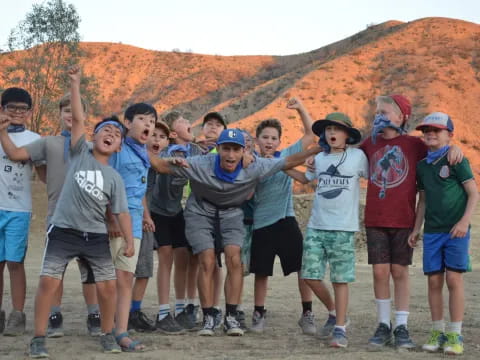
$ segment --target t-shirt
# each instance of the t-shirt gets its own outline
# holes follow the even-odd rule
[[[258,158],[246,168],[242,168],[233,183],[226,182],[219,179],[215,176],[214,170],[216,154],[207,154],[209,155],[195,156],[186,159],[190,167],[186,168],[175,166],[171,166],[171,170],[175,176],[180,176],[189,179],[192,191],[187,201],[186,209],[195,213],[206,216],[214,217],[217,209],[220,208],[220,217],[226,218],[236,216],[243,216],[243,212],[241,208],[242,204],[250,196],[258,182],[264,177],[269,176],[283,169],[285,163],[285,159],[266,159]]]
[[[106,213],[107,205],[110,205],[113,214],[128,212],[128,207],[124,183],[120,175],[112,167],[102,164],[95,159],[83,135],[71,150],[71,159],[62,190],[51,222],[56,226],[63,228],[69,228],[84,232],[101,233],[107,233],[106,222]]]
[[[465,157],[459,164],[453,165],[449,165],[447,158],[448,157],[444,156],[435,162],[428,164],[425,159],[418,163],[417,168],[417,182],[419,191],[425,191],[426,201],[426,206],[424,232],[429,233],[448,233],[457,222],[463,217],[468,199],[467,194],[463,186],[464,182],[473,179],[473,174],[467,159]]]
[[[391,139],[385,139],[379,135],[375,145],[369,136],[359,147],[365,152],[369,162],[369,177],[365,213],[365,227],[413,228],[415,219],[416,187],[416,164],[427,155],[427,147],[421,139],[407,135],[401,135]]]
[[[181,201],[183,196],[184,187],[188,184],[188,180],[184,178],[174,176],[167,174],[157,174],[152,196],[153,200],[150,209],[154,213],[164,216],[176,216],[182,209]],[[190,144],[190,156],[202,155],[202,151],[200,147],[194,144]],[[180,151],[176,151],[169,155],[165,149],[160,155],[162,157],[168,157],[172,156],[177,157],[184,157],[185,153]]]
[[[293,183],[292,178],[284,172],[279,172],[271,176],[262,180],[257,186],[255,190],[255,194],[253,199],[254,203],[254,229],[262,228],[275,223],[281,219],[291,216],[295,216],[293,205],[292,185]],[[283,158],[302,151],[302,143],[300,139],[299,141],[281,151],[280,157]]]
[[[315,173],[307,171],[306,176],[308,180],[318,179],[311,215],[308,224],[309,228],[324,230],[355,231],[359,231],[359,192],[360,186],[359,181],[360,177],[368,178],[368,162],[364,152],[358,149],[348,147],[345,152],[337,153],[320,153],[315,156]]]
[[[32,212],[31,189],[32,165],[32,161],[23,161],[15,162],[10,160],[6,155],[0,143],[0,210],[23,212]],[[17,147],[21,147],[40,138],[39,135],[26,129],[25,131],[16,133],[9,133],[10,138]]]

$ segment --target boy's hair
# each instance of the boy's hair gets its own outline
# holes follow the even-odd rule
[[[150,114],[154,115],[156,121],[158,120],[158,116],[156,110],[152,105],[144,103],[137,103],[128,107],[125,111],[124,118],[130,122],[132,122],[134,118],[135,115],[150,115]]]
[[[122,123],[116,115],[110,115],[112,116],[103,119],[95,125],[94,129],[94,133],[95,133],[98,127],[104,123],[108,121],[111,121],[119,123],[122,126],[120,127],[122,130],[122,139],[125,138],[127,130],[123,123]]]
[[[268,119],[264,120],[257,126],[256,131],[256,137],[258,138],[261,133],[264,129],[269,127],[273,128],[277,130],[279,134],[279,138],[281,138],[282,132],[282,127],[280,122],[276,119],[272,118],[273,119]]]
[[[224,129],[228,128],[225,120],[221,114],[217,112],[211,112],[206,114],[203,120],[202,126],[206,125],[204,124],[213,119],[214,119],[218,121],[223,125]]]
[[[32,99],[29,93],[24,89],[15,87],[12,87],[7,89],[2,93],[1,98],[1,105],[2,107],[11,102],[16,102],[23,103],[27,104],[30,109],[32,106]]]
[[[162,117],[163,122],[165,122],[168,126],[169,128],[173,130],[172,127],[175,121],[182,117],[182,115],[180,112],[176,111],[171,111]]]
[[[67,93],[60,99],[59,104],[59,110],[61,111],[63,108],[71,105],[71,94],[69,93]],[[87,103],[85,101],[83,97],[81,97],[81,102],[83,110],[86,113],[88,109]]]
[[[155,125],[155,129],[157,129],[161,130],[165,133],[168,138],[170,134],[170,130],[169,127],[164,121],[158,120]]]

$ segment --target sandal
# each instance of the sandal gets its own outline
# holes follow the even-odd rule
[[[128,331],[115,336],[115,339],[117,343],[120,347],[123,352],[144,352],[145,348],[143,344],[139,341],[130,339]],[[128,338],[132,341],[127,345],[129,346],[122,345],[121,342],[124,338]],[[137,348],[138,345],[141,345],[141,348]]]

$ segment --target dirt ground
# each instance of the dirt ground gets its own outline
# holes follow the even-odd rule
[[[348,330],[349,348],[342,350],[330,349],[325,343],[314,337],[302,335],[297,324],[301,309],[295,276],[284,278],[281,274],[280,265],[276,265],[275,275],[270,282],[267,302],[268,320],[266,332],[261,335],[248,334],[239,338],[232,338],[221,335],[211,338],[198,337],[193,333],[180,336],[168,336],[157,334],[137,335],[148,347],[148,351],[138,354],[105,355],[101,353],[98,338],[90,338],[85,330],[86,311],[81,294],[79,275],[75,264],[71,264],[66,272],[63,305],[65,337],[57,339],[49,339],[47,345],[52,359],[79,359],[86,360],[114,358],[159,359],[294,359],[298,360],[331,358],[336,359],[431,359],[444,357],[440,354],[428,354],[420,351],[400,352],[392,348],[374,352],[365,345],[375,329],[375,306],[372,289],[371,269],[365,262],[364,248],[358,253],[357,280],[351,287],[349,314],[351,325]],[[0,360],[27,358],[28,345],[33,331],[33,304],[43,249],[44,235],[45,193],[42,185],[34,184],[34,217],[31,230],[30,245],[26,261],[27,281],[27,334],[21,337],[11,338],[0,336]],[[474,271],[465,276],[466,287],[466,314],[464,323],[465,351],[464,359],[480,359],[480,278],[479,243],[480,231],[478,226],[473,226],[472,250],[474,261]],[[412,284],[409,329],[415,341],[420,345],[426,340],[430,326],[426,287],[426,280],[421,271],[421,250],[416,250],[415,262],[410,271]],[[148,288],[143,307],[147,314],[153,316],[157,311],[156,289],[152,281]],[[245,282],[244,306],[248,315],[252,313],[253,277],[249,275]],[[313,304],[319,326],[326,319],[326,312],[316,299]],[[4,309],[10,312],[10,294],[7,274],[4,297]],[[473,224],[480,224],[480,210],[477,210]]]

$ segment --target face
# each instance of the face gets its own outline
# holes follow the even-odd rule
[[[202,130],[202,134],[208,139],[214,139],[216,140],[220,135],[220,133],[224,130],[224,126],[218,119],[214,119],[214,118],[209,120],[203,125]]]
[[[156,128],[153,133],[149,140],[147,142],[147,149],[148,151],[154,153],[152,154],[158,155],[162,150],[168,146],[169,142],[168,136],[167,136],[165,132],[161,129]]]
[[[280,140],[279,133],[277,129],[272,127],[267,127],[262,130],[257,139],[257,143],[259,147],[262,156],[272,156],[275,152],[280,144]]]
[[[61,108],[60,113],[60,120],[62,125],[65,130],[69,130],[70,131],[72,127],[72,113],[71,106],[69,105]]]
[[[133,118],[131,122],[126,119],[125,124],[128,130],[128,135],[142,144],[146,144],[148,140],[151,136],[155,127],[156,120],[154,114],[136,114]]]
[[[403,119],[403,115],[401,113],[397,112],[393,104],[384,103],[382,102],[378,102],[376,110],[376,114],[382,114],[386,116],[391,122],[394,125],[401,127],[404,123]]]
[[[450,140],[453,135],[452,133],[445,129],[441,129],[434,127],[424,127],[422,131],[426,145],[431,149],[437,150],[449,144]]]
[[[182,117],[180,117],[172,123],[172,131],[171,136],[173,139],[177,139],[182,141],[185,142],[192,142],[194,137],[191,131],[191,126],[190,122],[186,119]]]
[[[13,124],[22,125],[26,124],[27,121],[31,115],[31,110],[27,103],[19,102],[9,102],[2,107],[2,111],[3,111],[11,117],[11,123]]]
[[[325,135],[327,143],[331,146],[332,149],[344,149],[346,146],[346,142],[349,136],[347,132],[343,127],[334,125],[330,125],[325,127]]]
[[[220,157],[220,167],[224,170],[228,172],[233,172],[241,160],[243,156],[244,152],[244,148],[240,145],[236,144],[225,143],[218,146],[217,150]]]
[[[109,155],[120,150],[122,142],[122,134],[121,130],[117,127],[109,124],[103,127],[95,134],[93,139],[94,145],[94,149],[100,153],[105,155]]]

